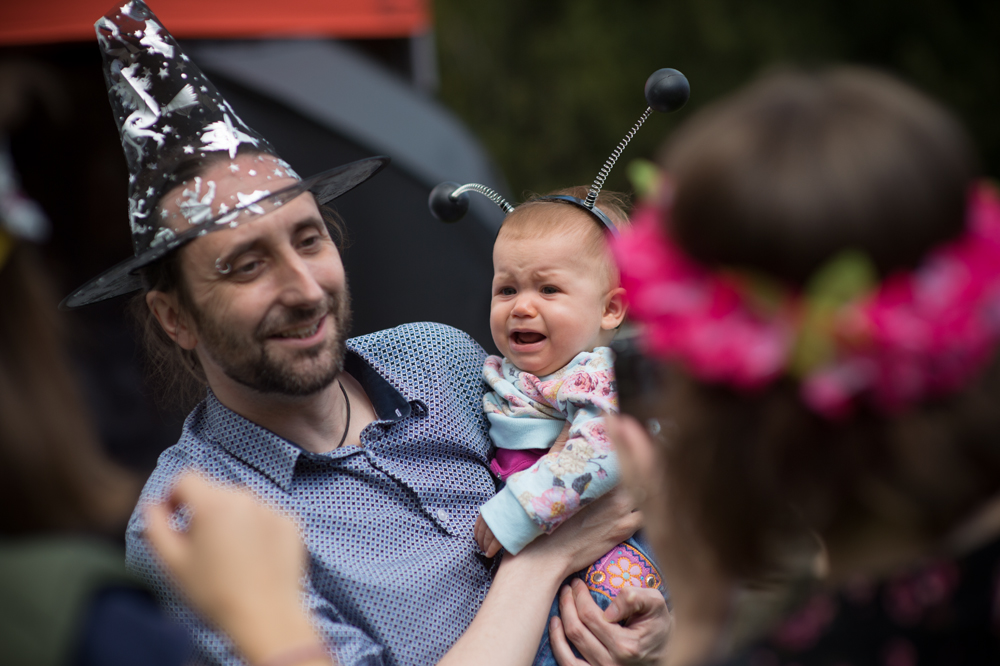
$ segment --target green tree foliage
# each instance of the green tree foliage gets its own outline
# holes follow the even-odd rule
[[[768,68],[792,65],[810,67],[844,63],[872,66],[893,73],[947,104],[964,122],[977,143],[986,173],[1000,174],[1000,2],[993,0],[632,0],[435,0],[434,9],[442,83],[440,97],[468,123],[503,167],[515,195],[591,182],[604,160],[645,108],[641,89],[648,74],[661,67],[675,67],[689,76],[693,95],[687,108],[669,116],[655,115],[638,134],[623,158],[652,157],[672,128],[698,108],[734,90]],[[627,190],[624,168],[613,172],[607,187]]]

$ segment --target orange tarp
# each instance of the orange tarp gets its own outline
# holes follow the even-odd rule
[[[294,36],[323,36],[347,38],[382,38],[405,37],[425,31],[429,26],[428,0],[149,0],[147,3],[166,28],[177,38],[234,38]],[[93,23],[114,6],[106,0],[3,0],[0,4],[0,45],[85,41],[94,40]]]

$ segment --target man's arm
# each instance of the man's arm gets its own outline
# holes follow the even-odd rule
[[[635,532],[641,524],[641,514],[634,512],[631,500],[625,492],[617,490],[597,501],[565,523],[555,533],[538,538],[518,555],[505,555],[491,588],[476,618],[458,641],[439,663],[445,666],[456,666],[474,664],[485,666],[510,666],[530,664],[537,650],[553,599],[565,577],[589,564]]]

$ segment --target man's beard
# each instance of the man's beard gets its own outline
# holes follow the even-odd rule
[[[342,371],[346,347],[346,336],[351,324],[350,297],[346,282],[340,294],[328,294],[325,302],[316,307],[288,309],[267,316],[248,338],[228,329],[223,323],[201,312],[192,313],[206,352],[231,379],[258,392],[300,397],[312,395],[328,387]],[[267,339],[278,331],[293,328],[298,324],[316,320],[321,315],[330,314],[332,321],[323,322],[324,326],[334,326],[335,330],[331,339],[313,348],[299,351],[292,362],[276,359],[268,352]],[[317,364],[307,370],[296,370],[293,362],[304,358],[317,359]]]

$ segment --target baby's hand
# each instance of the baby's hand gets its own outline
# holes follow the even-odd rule
[[[496,538],[480,514],[475,524],[474,531],[475,538],[480,549],[488,557],[493,557],[498,553],[501,548],[501,544]]]

